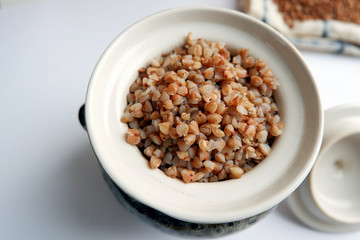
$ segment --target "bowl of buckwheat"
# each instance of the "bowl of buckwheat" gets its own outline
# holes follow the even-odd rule
[[[91,144],[98,159],[106,181],[121,204],[145,221],[165,231],[185,236],[215,237],[244,229],[255,223],[290,195],[302,182],[313,166],[321,144],[323,123],[323,114],[315,81],[298,51],[279,33],[257,20],[239,12],[220,8],[188,7],[167,10],[150,16],[138,22],[120,34],[108,47],[97,64],[90,80],[85,104],[80,113],[81,121],[86,128]]]

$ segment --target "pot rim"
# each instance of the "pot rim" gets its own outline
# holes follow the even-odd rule
[[[104,169],[118,186],[125,192],[142,203],[180,220],[197,223],[223,223],[247,218],[263,212],[275,206],[290,195],[297,188],[307,175],[313,166],[321,144],[323,125],[323,114],[320,99],[315,82],[301,55],[287,39],[267,25],[249,16],[234,10],[211,7],[181,7],[160,12],[152,15],[136,23],[120,34],[108,47],[98,62],[91,77],[87,92],[85,114],[89,138],[95,153]],[[267,33],[269,49],[274,49],[274,55],[279,54],[288,64],[301,70],[302,76],[294,76],[295,82],[280,82],[284,97],[282,106],[290,112],[284,113],[290,122],[285,128],[284,136],[275,142],[274,151],[269,157],[268,163],[260,164],[241,179],[214,183],[198,183],[184,184],[179,181],[169,178],[159,170],[151,170],[146,163],[135,163],[142,168],[134,170],[134,174],[140,174],[144,180],[137,180],[129,170],[136,168],[127,160],[115,161],[114,158],[124,155],[129,158],[142,156],[140,152],[132,146],[128,145],[121,136],[125,136],[126,126],[110,128],[114,117],[119,117],[124,109],[115,109],[116,114],[109,113],[111,107],[118,107],[114,101],[119,100],[120,96],[114,96],[113,90],[109,90],[110,81],[106,77],[113,80],[115,73],[112,67],[117,64],[114,58],[115,52],[127,41],[150,25],[165,20],[175,22],[188,17],[193,17],[197,13],[201,18],[208,19],[211,14],[216,20],[222,17],[238,21],[242,28],[247,24],[251,25],[253,31],[260,35],[262,30]],[[290,145],[286,141],[292,141],[295,145],[295,150],[287,149],[287,154],[279,148]],[[226,205],[230,200],[221,199],[220,193],[227,197],[237,195],[230,205]],[[274,169],[270,162],[279,163],[279,158],[284,158],[284,164]],[[296,96],[293,100],[285,90],[288,85]],[[241,189],[250,197],[246,198],[234,189]],[[116,149],[115,134],[117,134],[116,142],[121,143],[121,150]],[[295,124],[300,124],[304,129],[295,130]],[[285,174],[281,179],[270,174]],[[252,189],[248,183],[255,184],[258,189]],[[291,132],[299,139],[291,140]],[[271,179],[271,187],[267,185],[266,179]],[[299,108],[297,114],[290,106]],[[229,23],[232,27],[236,27],[237,23]],[[299,119],[295,120],[293,114],[297,115]],[[297,84],[297,86],[291,88],[291,84]],[[262,176],[257,179],[255,173]],[[118,124],[121,125],[119,118],[117,118]],[[128,184],[131,178],[133,183]],[[227,189],[224,193],[221,189]],[[295,174],[287,173],[289,171]]]

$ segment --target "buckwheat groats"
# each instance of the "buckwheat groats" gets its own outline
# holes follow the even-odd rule
[[[328,20],[332,19],[344,22],[348,22],[358,24],[360,24],[360,0],[319,0],[315,1],[311,0],[287,0],[289,1],[273,0],[278,6],[279,11],[283,14],[284,20],[290,27],[294,27],[294,23],[296,20],[300,21],[321,19],[322,20]]]
[[[130,92],[127,96],[128,104],[120,121],[128,124],[129,128],[126,137],[127,142],[137,146],[148,160],[150,168],[159,168],[164,171],[167,176],[181,179],[186,183],[197,181],[204,182],[212,182],[225,180],[233,178],[239,178],[254,167],[270,154],[272,141],[283,132],[284,124],[277,113],[278,108],[272,96],[278,84],[271,70],[264,61],[251,56],[248,49],[240,48],[237,54],[232,56],[223,43],[207,41],[201,38],[196,40],[192,39],[191,33],[187,36],[185,45],[159,57],[153,60],[150,66],[139,69],[139,76],[130,88]]]

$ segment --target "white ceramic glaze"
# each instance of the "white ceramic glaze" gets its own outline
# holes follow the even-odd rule
[[[360,105],[343,105],[326,111],[323,143],[317,160],[307,180],[300,186],[298,190],[289,197],[287,201],[290,207],[297,216],[306,224],[313,228],[330,232],[342,232],[360,230],[360,176],[358,172],[360,168]]]
[[[312,196],[319,207],[324,213],[335,220],[346,223],[356,223],[360,224],[360,176],[359,172],[360,166],[360,132],[357,132],[339,139],[328,146],[326,150],[322,152],[317,161],[316,165],[311,174],[311,182]]]
[[[102,166],[117,185],[128,194],[139,201],[168,215],[181,220],[198,223],[218,223],[235,221],[253,216],[272,208],[287,197],[297,188],[307,175],[312,167],[320,147],[323,123],[323,116],[317,89],[314,81],[300,54],[283,36],[261,22],[237,11],[215,8],[179,8],[158,13],[138,22],[119,35],[107,49],[97,64],[90,81],[86,101],[86,120],[88,132],[92,145]],[[126,105],[126,96],[130,85],[136,78],[138,69],[145,66],[154,58],[183,44],[188,32],[192,32],[194,37],[201,37],[215,41],[223,41],[232,49],[243,47],[249,48],[253,56],[259,57],[267,62],[279,80],[280,86],[274,94],[279,107],[279,114],[286,125],[283,134],[273,144],[272,153],[259,165],[240,179],[213,183],[194,183],[188,184],[169,178],[160,170],[152,170],[137,148],[126,143],[124,137],[128,126],[119,121]]]

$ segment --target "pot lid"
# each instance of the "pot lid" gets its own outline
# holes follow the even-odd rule
[[[344,232],[360,230],[360,155],[360,105],[348,105],[335,107],[325,111],[324,118],[324,134],[321,149],[315,164],[309,175],[296,191],[287,199],[287,203],[292,211],[303,223],[312,228],[328,232]]]

